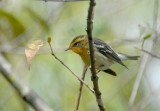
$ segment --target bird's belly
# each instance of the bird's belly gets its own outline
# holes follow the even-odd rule
[[[95,53],[95,61],[96,69],[100,70],[104,70],[109,69],[112,64],[114,63],[113,60],[109,59],[103,55],[99,53]]]

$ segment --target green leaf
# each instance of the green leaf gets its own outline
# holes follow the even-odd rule
[[[22,23],[15,17],[11,14],[2,10],[0,10],[0,17],[3,17],[7,18],[7,19],[11,26],[15,37],[16,37],[25,31],[25,29]]]
[[[146,40],[152,36],[152,34],[150,34],[146,35],[143,39],[143,40],[141,48],[143,48],[143,47],[145,40]]]
[[[144,39],[145,40],[151,37],[152,34],[149,34],[145,36]]]

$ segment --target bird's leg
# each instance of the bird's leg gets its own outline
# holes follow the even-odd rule
[[[98,65],[100,66],[96,66],[96,70],[97,69],[104,66],[105,65]]]
[[[105,66],[103,65],[98,65],[100,66],[96,66],[96,74],[97,74],[102,70],[98,70],[98,68]]]
[[[99,67],[96,67],[96,74],[97,74],[101,71],[97,69]],[[89,67],[91,71],[91,66],[89,66]]]
[[[96,73],[97,75],[100,71],[101,70],[96,69]]]
[[[104,66],[105,65],[100,65],[95,67],[96,69],[96,74],[97,74],[102,70],[99,70],[97,69]],[[91,66],[88,67],[91,69]]]

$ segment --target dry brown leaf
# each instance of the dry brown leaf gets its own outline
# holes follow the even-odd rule
[[[25,50],[25,54],[27,59],[28,65],[29,70],[31,65],[31,64],[34,57],[39,50],[40,48],[41,47],[45,44],[44,41],[40,40],[36,40],[34,41],[33,41],[29,44],[28,45],[26,49]]]

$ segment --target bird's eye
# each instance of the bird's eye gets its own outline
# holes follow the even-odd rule
[[[73,45],[76,46],[78,45],[78,42],[77,42]]]

